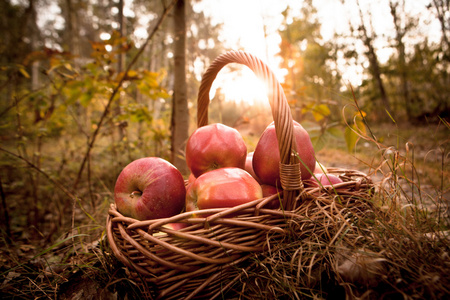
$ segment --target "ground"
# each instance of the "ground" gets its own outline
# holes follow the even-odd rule
[[[2,231],[3,242],[0,248],[0,298],[25,298],[96,299],[116,299],[122,297],[118,293],[104,288],[116,282],[116,270],[109,259],[102,257],[107,247],[103,234],[108,205],[111,201],[111,194],[105,193],[96,195],[103,200],[88,214],[81,208],[89,206],[73,205],[76,224],[86,224],[85,229],[75,228],[76,235],[74,239],[66,232],[50,243],[43,239],[36,239],[35,228],[13,228],[15,240],[7,241]],[[432,215],[439,218],[448,218],[450,193],[448,180],[450,176],[448,156],[449,150],[448,129],[438,124],[411,127],[406,125],[401,128],[391,124],[375,129],[376,142],[361,139],[353,152],[349,153],[343,140],[329,140],[325,147],[316,152],[317,158],[324,166],[362,171],[370,175],[374,182],[379,183],[386,179],[394,171],[398,173],[400,180],[397,186],[387,186],[397,192],[404,205],[411,205],[411,199],[415,199]],[[15,215],[20,216],[20,207],[13,205]],[[46,232],[38,232],[38,235],[46,236]]]

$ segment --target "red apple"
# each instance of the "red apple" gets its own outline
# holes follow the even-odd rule
[[[188,189],[196,179],[194,175],[191,172],[190,174],[187,181],[186,186],[185,184],[186,190],[188,190]]]
[[[263,183],[275,186],[280,186],[279,164],[280,160],[279,149],[274,124],[272,123],[265,129],[260,138],[255,149],[253,157],[253,168],[256,175],[259,179],[261,183]],[[314,149],[307,131],[298,123],[294,121],[294,134],[297,147],[297,151],[300,159],[301,179],[306,180],[310,178],[315,167]]]
[[[191,172],[188,178],[188,184],[192,184],[196,179],[196,178]]]
[[[244,169],[254,178],[259,182],[259,180],[256,175],[253,169],[253,158],[254,152],[249,152],[251,153],[248,153],[246,158],[245,167]]]
[[[179,230],[188,227],[186,226],[190,226],[186,223],[169,223],[162,226],[165,227],[169,229],[175,230]]]
[[[324,166],[320,163],[316,161],[315,166],[314,172],[312,173],[316,174],[323,173],[327,173],[327,170],[325,166]]]
[[[142,220],[170,217],[181,212],[184,206],[186,191],[183,178],[179,170],[167,161],[161,158],[155,157],[148,157],[134,160],[124,168],[119,175],[115,184],[114,195],[116,205],[119,212],[126,216]]]
[[[195,177],[198,177],[204,173],[213,170],[226,167],[236,167],[244,169],[247,152],[247,148],[243,139],[239,132],[235,129],[219,123],[202,126],[194,131],[187,141],[186,150],[186,162],[189,168]]]
[[[272,195],[276,194],[280,191],[277,188],[277,187],[271,185],[265,184],[261,184],[262,191],[263,193],[263,197],[268,197]]]
[[[186,211],[192,211],[204,209],[215,208],[233,207],[257,199],[262,198],[262,190],[259,184],[249,173],[242,169],[233,167],[231,168],[223,168],[210,171],[198,177],[188,190],[186,197]]]
[[[331,174],[316,173],[318,174],[314,174],[314,176],[309,179],[308,182],[310,186],[322,186],[320,185],[327,186],[333,185],[344,182],[340,179],[340,178],[335,175]]]
[[[263,197],[268,197],[278,193],[282,191],[276,188],[278,187],[266,184],[261,184],[262,191],[263,195]],[[278,198],[269,202],[265,207],[266,208],[268,208],[275,209],[280,207],[280,201]]]

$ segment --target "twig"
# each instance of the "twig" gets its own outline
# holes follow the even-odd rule
[[[127,77],[127,75],[131,68],[137,61],[144,51],[146,47],[157,31],[166,17],[177,1],[178,0],[173,0],[170,5],[165,8],[160,18],[145,42],[138,52],[133,58],[131,62],[128,65],[123,75],[120,79],[117,85],[114,89],[110,97],[103,113],[98,123],[90,141],[85,155],[79,170],[74,184],[72,189],[75,190],[81,178],[81,175],[87,162],[88,158],[93,147],[101,127],[109,112],[110,108],[115,96],[118,92]]]
[[[35,93],[36,93],[43,89],[42,88],[38,88],[40,89],[30,91],[18,98],[16,96],[14,103],[13,103],[8,106],[1,112],[0,113],[0,118],[1,118],[18,104],[18,103],[27,98]],[[1,92],[1,87],[0,90]]]

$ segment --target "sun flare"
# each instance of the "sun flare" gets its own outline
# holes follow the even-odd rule
[[[211,88],[210,95],[210,99],[213,99],[216,94],[218,89],[223,96],[225,101],[234,101],[238,103],[246,103],[252,105],[269,105],[268,98],[268,88],[263,81],[258,78],[253,72],[252,70],[243,65],[241,69],[235,70],[225,67],[223,71],[219,73]]]

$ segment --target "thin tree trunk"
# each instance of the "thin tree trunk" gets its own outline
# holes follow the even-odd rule
[[[121,37],[123,37],[127,35],[126,20],[124,14],[124,0],[119,0],[118,7],[118,11],[119,11],[118,15],[119,27],[119,32]],[[119,55],[118,66],[118,72],[122,72],[125,68],[126,64],[125,57],[126,59],[126,53],[124,52]]]
[[[448,14],[449,8],[449,1],[439,0],[433,0],[433,4],[434,4],[439,22],[440,22],[442,34],[442,40],[448,52],[450,50],[450,46],[449,39],[447,35],[447,34],[450,29],[450,18],[446,17],[446,10]]]
[[[31,47],[32,51],[38,51],[39,30],[37,24],[37,16],[35,2],[34,0],[29,0],[29,6],[27,10],[29,14],[26,25],[27,29],[30,34]],[[32,224],[37,230],[39,227],[40,212],[38,204],[39,200],[39,193],[40,175],[39,173],[35,174],[30,173],[31,189],[31,193],[33,197],[33,212]],[[31,77],[31,90],[37,90],[39,85],[39,71],[38,73],[39,63],[37,62],[33,62],[31,68],[32,68]],[[40,167],[40,163],[41,159],[40,155],[41,151],[42,141],[40,136],[38,136],[37,141],[36,150],[33,155],[33,162],[36,166]],[[36,232],[33,234],[36,235]]]
[[[400,13],[396,10],[399,4],[392,1],[390,1],[390,9],[396,31],[396,37],[398,56],[398,68],[400,80],[401,88],[401,92],[402,96],[407,117],[409,120],[412,116],[411,104],[408,87],[408,75],[406,71],[405,46],[403,39],[407,31],[401,26]]]
[[[389,102],[388,98],[381,76],[381,72],[378,59],[373,43],[374,38],[373,34],[369,35],[368,31],[364,22],[363,15],[359,1],[357,1],[360,16],[361,24],[361,28],[363,35],[362,39],[365,45],[368,49],[367,54],[366,54],[370,64],[372,76],[379,91],[381,103],[384,108],[388,111],[391,111]]]
[[[124,13],[124,0],[119,0],[118,5],[118,10],[119,32],[120,36],[123,37],[126,35],[126,27]],[[119,54],[118,62],[118,66],[117,66],[119,74],[125,70],[126,64],[126,54],[127,53],[123,52]],[[120,122],[117,128],[119,137],[118,138],[119,142],[121,142],[125,136],[126,124],[125,122]],[[121,104],[122,106],[122,98],[120,94],[116,101],[115,108],[115,114],[119,117],[122,113]],[[128,145],[128,143],[125,144]],[[127,149],[128,151],[128,146]]]
[[[78,21],[77,10],[73,4],[73,0],[66,0],[66,10],[67,8],[66,17],[66,37],[69,49],[68,49],[72,54],[76,56],[80,55],[79,46],[79,38]]]
[[[186,6],[184,0],[178,0],[174,8],[174,14],[173,18],[174,22],[175,37],[174,46],[174,87],[172,117],[172,134],[171,157],[172,163],[179,169],[181,173],[187,175],[188,171],[184,156],[185,143],[187,141],[189,129],[189,115],[187,97],[186,68]]]
[[[30,15],[28,27],[30,34],[30,38],[32,51],[39,51],[39,46],[38,42],[40,39],[39,34],[39,30],[37,24],[37,15],[35,6],[33,0],[29,0],[29,7]],[[31,90],[37,90],[39,86],[39,61],[33,61],[31,68]]]

